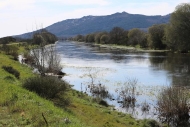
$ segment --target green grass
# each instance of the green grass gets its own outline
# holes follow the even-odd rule
[[[7,56],[3,54],[0,54],[0,108],[0,127],[3,126],[46,126],[46,124],[42,114],[42,112],[50,126],[67,126],[65,125],[72,127],[81,127],[85,126],[76,116],[58,107],[54,106],[53,102],[44,99],[40,97],[36,94],[26,90],[21,87],[22,80],[26,79],[26,78],[34,75],[28,67],[19,63],[18,62],[11,59]],[[3,65],[8,65],[12,66],[17,69],[20,73],[21,75],[21,79],[19,80],[17,79],[12,75],[5,71],[1,68]],[[66,118],[70,118],[68,119],[72,122],[68,124],[66,124],[64,120]]]
[[[131,117],[131,115],[126,114],[119,112],[113,110],[113,107],[107,107],[100,105],[93,101],[92,97],[87,96],[84,94],[80,94],[82,93],[73,90],[70,94],[72,94],[73,98],[72,105],[71,104],[68,108],[82,121],[86,121],[86,124],[93,127],[139,127],[141,123],[142,122],[138,121]]]
[[[21,64],[17,61],[11,59],[11,56],[4,55],[3,53],[0,53],[0,127],[4,127],[8,126],[15,127],[17,126],[22,127],[41,127],[46,126],[46,121],[50,127],[89,127],[87,126],[94,127],[138,127],[142,125],[142,121],[136,120],[129,115],[112,110],[112,107],[106,107],[99,105],[93,101],[94,100],[90,97],[77,91],[73,90],[68,91],[67,95],[71,100],[71,104],[67,107],[62,108],[55,106],[53,102],[45,99],[39,96],[35,93],[29,91],[21,87],[22,82],[26,79],[30,77],[34,76],[31,69],[25,65]],[[13,75],[3,70],[1,66],[6,66],[11,66],[20,72],[20,79],[15,78]],[[69,118],[69,123],[65,122],[65,118]]]

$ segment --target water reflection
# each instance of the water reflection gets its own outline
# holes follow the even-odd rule
[[[168,76],[170,76],[172,80],[171,84],[174,85],[185,86],[189,86],[190,84],[190,67],[189,69],[190,63],[190,56],[189,54],[185,54],[167,53],[150,53],[151,56],[153,56],[149,58],[152,66],[155,67],[152,69],[162,70],[166,70],[168,73],[167,77]]]
[[[92,79],[88,75],[90,69],[93,76],[94,74],[94,84],[100,83],[106,87],[110,93],[114,97],[115,101],[108,101],[119,109],[122,110],[117,102],[117,94],[115,90],[122,87],[122,85],[129,79],[134,79],[134,78],[138,80],[138,84],[136,87],[136,101],[134,104],[135,108],[135,112],[133,111],[134,107],[130,105],[132,107],[129,111],[133,112],[135,117],[139,118],[142,111],[140,110],[145,110],[146,117],[154,118],[154,114],[149,114],[149,112],[154,112],[154,106],[156,103],[156,95],[159,91],[160,88],[164,85],[190,85],[190,73],[189,69],[190,63],[190,55],[182,54],[176,54],[167,52],[163,53],[155,52],[157,53],[129,53],[125,51],[112,50],[91,45],[83,43],[71,42],[57,42],[56,47],[58,52],[62,57],[63,71],[69,75],[63,78],[75,86],[73,87],[78,90],[81,90],[81,83],[84,85],[89,83]],[[127,102],[125,106],[127,108]],[[86,86],[83,86],[84,89]]]

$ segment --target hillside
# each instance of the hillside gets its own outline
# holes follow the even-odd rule
[[[149,16],[137,14],[131,14],[124,12],[120,13],[117,13],[109,15],[103,16],[85,16],[81,18],[77,19],[69,19],[58,22],[46,27],[47,30],[52,33],[59,37],[63,37],[74,36],[79,34],[83,34],[83,35],[95,32],[102,31],[110,31],[112,28],[117,26],[118,27],[125,28],[123,29],[128,30],[134,28],[146,29],[151,26],[155,24],[157,24],[168,23],[170,18],[170,14],[165,16],[158,15],[154,16]],[[27,37],[25,36],[30,34],[28,34],[19,35],[22,37]]]
[[[137,28],[146,29],[154,24],[159,24],[166,23],[168,22],[170,17],[169,15],[163,16],[148,16],[135,14],[131,14],[124,12],[120,13],[116,13],[111,15],[103,16],[86,16],[79,19],[70,19],[59,22],[47,27],[47,30],[51,32],[60,37],[61,36],[71,36],[79,34],[86,34],[98,31],[110,31],[112,28],[117,26],[123,28],[127,30],[134,28]]]

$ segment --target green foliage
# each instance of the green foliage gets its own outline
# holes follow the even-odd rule
[[[43,76],[35,76],[37,77],[32,77],[27,79],[24,81],[22,86],[27,89],[31,91],[35,92],[39,95],[45,98],[52,99],[59,97],[60,94],[64,94],[67,90],[68,88],[68,84],[66,82],[62,81],[59,79],[55,77]]]
[[[56,42],[57,41],[57,37],[53,34],[44,29],[42,29],[38,31],[33,35],[33,44],[42,45],[52,44]]]
[[[103,34],[100,39],[100,43],[107,44],[109,41],[109,35],[105,34]]]
[[[165,49],[166,47],[166,45],[164,43],[165,39],[164,41],[165,37],[164,39],[165,35],[164,30],[166,26],[165,24],[157,24],[159,25],[155,25],[151,26],[148,30],[149,36],[149,45],[151,48],[158,49]]]
[[[157,121],[150,119],[146,119],[142,121],[142,123],[141,127],[161,127]]]
[[[9,81],[11,83],[15,82],[15,81],[14,77],[10,76],[7,76],[3,79]]]
[[[95,40],[94,36],[95,38],[95,34],[88,34],[85,39],[86,42],[94,42]]]
[[[18,79],[20,78],[20,72],[15,69],[11,66],[2,66],[3,69],[8,72],[12,74]]]
[[[124,44],[126,40],[124,40],[128,37],[127,36],[124,29],[119,27],[115,27],[110,31],[109,36],[110,34],[110,43],[115,44]]]
[[[10,36],[6,37],[0,38],[0,44],[7,44],[11,42],[15,42],[16,40],[16,39]]]
[[[145,41],[146,37],[146,36],[145,32],[139,29],[135,28],[133,29],[131,29],[128,34],[129,42],[128,40],[129,45],[133,45],[134,46],[138,44],[141,45],[145,45],[143,41]]]
[[[80,42],[84,41],[84,39],[83,35],[79,35],[81,34],[78,35],[75,37],[75,41],[79,41]]]
[[[170,22],[167,26],[166,29],[166,43],[168,47],[174,51],[187,52],[190,50],[190,38],[189,34],[190,28],[190,24],[189,20],[190,14],[190,4],[184,3],[186,4],[181,4],[177,6],[175,11],[171,14]]]
[[[96,33],[95,37],[95,41],[96,43],[100,43],[101,41],[101,37],[104,35],[108,35],[108,33],[106,32],[100,32]],[[103,40],[104,40],[104,39],[103,38]]]
[[[109,106],[107,102],[105,100],[101,100],[100,99],[99,104],[104,106],[107,107]]]
[[[1,50],[2,48],[2,52],[3,50],[7,55],[11,55],[18,54],[18,47],[15,45],[9,45],[3,44]]]
[[[19,70],[20,74],[20,79],[26,79],[29,77],[34,76],[31,69],[24,65],[19,63],[18,61],[14,61],[8,56],[1,53],[0,54],[0,127],[42,127],[46,126],[46,124],[42,116],[42,112],[43,113],[50,127],[57,127],[55,126],[63,127],[67,126],[68,127],[86,127],[85,122],[81,122],[78,117],[74,116],[72,113],[67,111],[62,108],[55,106],[55,103],[52,102],[42,98],[36,94],[25,89],[21,87],[20,88],[21,82],[21,80],[19,80],[2,69],[2,66],[6,64],[11,66]],[[65,118],[67,118],[70,122],[71,123],[66,123]],[[65,101],[60,101],[58,102],[62,103]],[[60,96],[62,99],[61,95]]]

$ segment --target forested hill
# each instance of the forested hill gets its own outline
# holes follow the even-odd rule
[[[136,14],[131,14],[124,12],[120,13],[116,13],[111,15],[103,16],[85,16],[81,18],[77,19],[70,19],[61,21],[47,27],[47,30],[60,37],[61,36],[70,36],[80,34],[87,34],[98,31],[109,31],[114,27],[120,27],[126,30],[132,29],[133,28],[137,28],[146,29],[151,26],[155,24],[157,24],[168,23],[169,21],[170,15],[162,16],[159,15],[155,16],[148,16]]]
[[[114,27],[120,27],[126,30],[128,30],[134,28],[146,29],[151,26],[155,24],[157,24],[168,23],[170,18],[170,14],[165,16],[158,15],[154,16],[149,16],[137,14],[131,14],[124,12],[120,13],[116,13],[111,15],[101,16],[85,16],[81,18],[77,19],[69,19],[58,22],[51,25],[46,28],[48,31],[54,34],[59,37],[72,36],[80,34],[87,34],[100,31],[109,31]]]

